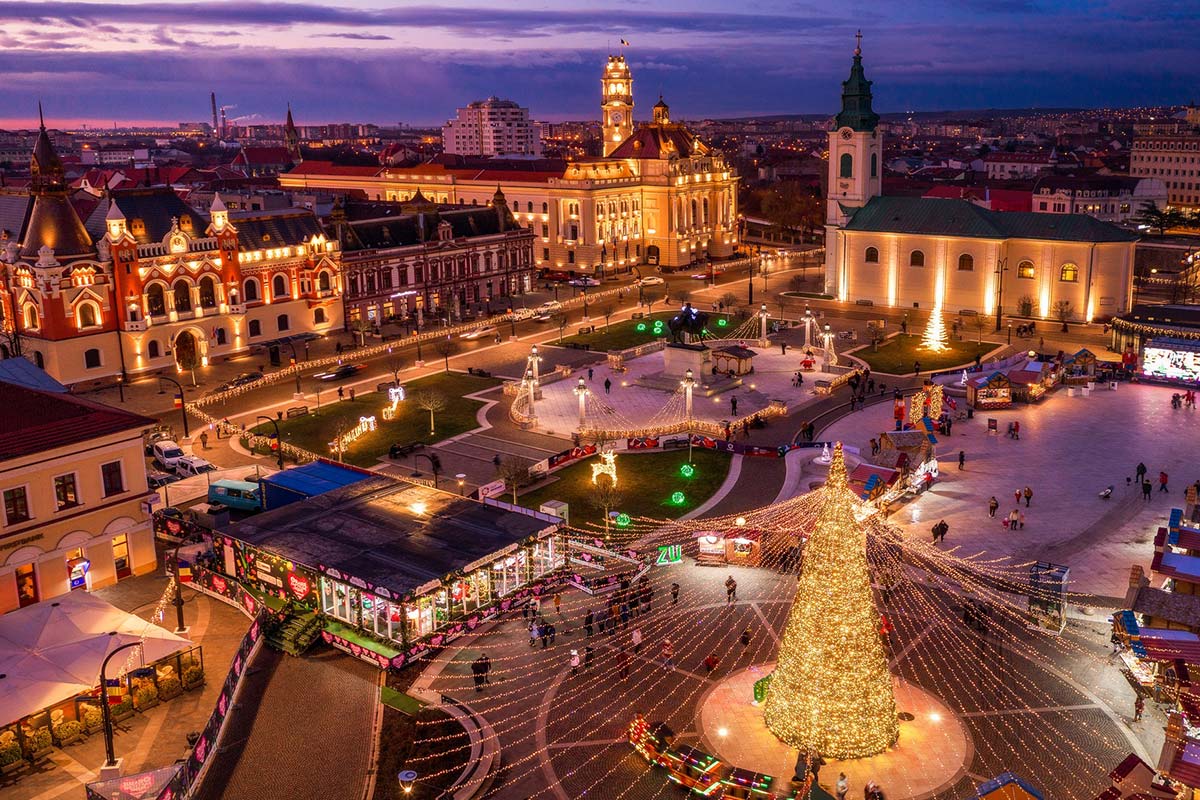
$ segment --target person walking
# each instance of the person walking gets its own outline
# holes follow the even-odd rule
[[[737,416],[737,397],[731,397],[730,400],[731,408],[731,412],[733,416]]]
[[[672,642],[668,639],[664,639],[661,648],[661,655],[664,669],[671,669],[675,667],[674,658],[674,648]]]
[[[555,642],[556,634],[557,633],[555,625],[552,622],[547,624],[546,629],[549,638],[549,642],[552,646]]]
[[[612,383],[610,378],[606,377],[604,383],[604,389],[606,395],[611,393],[611,389]]]
[[[480,664],[484,683],[490,686],[490,657],[485,653],[481,653],[478,661]]]
[[[1136,476],[1139,483],[1141,483],[1144,477],[1147,473],[1147,468],[1145,464],[1141,462],[1139,462],[1136,469]]]
[[[914,360],[913,367],[913,371],[914,375],[919,375],[921,371],[921,365],[919,360]]]
[[[737,581],[730,574],[724,584],[727,592],[727,603],[731,604],[736,598]]]
[[[672,601],[672,605],[677,605],[679,597],[680,589],[680,585],[677,583],[672,583],[670,590]]]
[[[1140,694],[1136,696],[1134,707],[1135,711],[1133,721],[1137,722],[1141,720],[1145,706],[1144,699]]]
[[[1152,484],[1148,479],[1144,479],[1142,483],[1142,488],[1144,500],[1145,502],[1149,502],[1151,498],[1152,488]]]
[[[998,509],[999,503],[996,497],[992,496],[988,503],[989,517],[994,518]]]
[[[848,778],[844,772],[841,772],[835,786],[835,791],[837,800],[846,800],[849,788]]]
[[[630,616],[630,607],[628,603],[621,603],[620,609],[621,629],[623,630],[627,628]]]
[[[703,664],[706,670],[706,674],[710,674],[717,665],[718,663],[718,659],[715,653],[710,653],[710,655],[704,659]]]
[[[1160,471],[1159,478],[1159,483],[1160,487],[1159,491],[1163,493],[1169,493],[1168,486],[1168,474],[1164,471]]]
[[[751,633],[749,628],[745,628],[740,637],[740,641],[742,645],[743,650],[749,646],[751,639]]]
[[[337,390],[337,396],[340,401],[344,399],[345,392],[343,387],[339,386]]]
[[[581,663],[581,659],[577,650],[572,649],[570,652],[570,657],[569,661],[572,674],[576,674]]]
[[[535,617],[531,622],[529,626],[530,642],[530,648],[535,647],[538,639],[540,638],[540,627]]]
[[[209,449],[208,446],[208,441],[209,439],[207,431],[205,431],[200,434],[199,439],[202,449],[205,450]]]
[[[1010,531],[1016,530],[1018,524],[1020,511],[1015,507],[1008,516],[1008,527]]]
[[[1033,493],[1031,487],[1027,485],[1023,490],[1023,494],[1025,501],[1025,506],[1028,508],[1030,504]]]
[[[585,617],[584,626],[585,634],[586,638],[591,638],[593,634],[594,618],[594,612],[589,608]]]
[[[932,527],[933,539],[933,543],[937,543],[944,540],[945,536],[948,532],[949,526],[943,518],[936,524]]]
[[[1019,529],[1023,530],[1025,526],[1025,516],[1023,511],[1019,511],[1018,515],[1018,519]]]
[[[587,371],[587,377],[588,381],[592,380],[594,376],[594,369],[590,366]]]
[[[631,642],[634,654],[639,653],[642,643],[642,636],[640,628],[636,628],[632,631],[631,638]]]
[[[561,592],[555,592],[553,596],[553,601],[555,613],[561,616]]]
[[[584,656],[583,667],[585,671],[590,668],[594,655],[594,648],[590,645],[586,645],[584,649]]]
[[[963,470],[965,466],[965,451],[960,450],[958,454],[958,470]]]
[[[547,648],[549,637],[549,629],[550,627],[548,623],[539,623],[539,637],[541,642],[542,650]]]
[[[1022,493],[1020,488],[1014,490],[1014,502],[1019,506],[1022,494]]]
[[[484,677],[480,661],[478,658],[471,663],[471,669],[475,691],[478,692],[482,692],[483,690]]]
[[[627,680],[629,672],[629,665],[630,657],[628,652],[624,646],[621,646],[616,655],[619,677]]]

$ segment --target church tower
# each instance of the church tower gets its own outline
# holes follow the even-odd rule
[[[607,157],[633,133],[633,103],[632,80],[629,67],[623,54],[615,56],[609,55],[602,80],[602,117],[603,155]]]
[[[288,156],[293,165],[301,163],[302,159],[299,143],[299,135],[293,120],[292,111],[289,103],[287,108],[287,112],[285,128],[285,144]]]
[[[859,31],[849,78],[843,82],[842,107],[828,136],[827,224],[839,225],[847,221],[841,207],[854,208],[863,206],[873,197],[881,194],[882,144],[878,129],[879,115],[872,110],[871,82],[865,78],[862,62],[861,35]]]

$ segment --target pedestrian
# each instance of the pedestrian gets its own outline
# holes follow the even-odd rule
[[[730,574],[725,582],[725,586],[727,593],[727,603],[731,604],[736,598],[737,581]]]
[[[635,654],[640,652],[640,648],[642,644],[642,636],[640,628],[635,628],[631,635],[631,643]]]
[[[540,637],[540,626],[535,618],[530,624],[529,628],[530,638],[530,646],[531,648],[535,646],[537,641]]]
[[[621,603],[620,610],[621,626],[622,630],[626,629],[627,627],[630,616],[630,607],[628,603]]]
[[[921,371],[921,366],[919,360],[914,360],[913,371],[914,375],[918,375]]]
[[[1014,502],[1019,505],[1021,497],[1021,489],[1019,488],[1014,491]]]
[[[846,800],[849,788],[849,784],[846,774],[841,772],[835,786],[836,796],[837,800]]]
[[[661,648],[661,655],[664,669],[671,669],[675,666],[674,661],[674,649],[673,645],[669,639],[664,639]]]
[[[606,395],[611,393],[611,379],[606,377],[604,383],[604,388]]]
[[[355,399],[355,390],[353,387],[349,389],[349,398],[352,403]]]
[[[994,518],[999,505],[999,503],[995,496],[992,496],[988,503],[989,513],[989,517]]]
[[[884,795],[878,784],[873,780],[869,780],[864,789],[864,800],[885,800]]]
[[[1142,488],[1144,500],[1147,502],[1149,502],[1151,498],[1152,489],[1152,485],[1149,480],[1144,480],[1142,483]]]
[[[706,674],[710,674],[717,665],[718,663],[718,659],[715,653],[710,653],[710,655],[704,659],[703,664],[706,670]]]
[[[594,648],[590,645],[586,645],[584,651],[584,659],[583,666],[585,670],[590,668],[594,655]]]
[[[1015,507],[1008,516],[1008,527],[1010,531],[1016,530],[1018,525],[1020,511]]]
[[[873,456],[877,454],[879,450],[879,445],[877,439],[871,437],[870,441],[871,455]]]
[[[1012,427],[1012,436],[1014,440],[1020,440],[1020,425],[1019,421],[1014,421]]]
[[[594,615],[592,610],[588,608],[584,623],[585,636],[589,638],[593,635]]]
[[[576,674],[580,665],[581,660],[577,650],[573,649],[570,652],[570,657],[569,661],[571,668],[571,673]]]
[[[1143,697],[1140,694],[1136,696],[1134,707],[1135,711],[1133,721],[1137,722],[1141,720],[1145,705]]]
[[[737,413],[737,398],[732,396],[730,400],[731,406],[731,411],[732,415],[736,417]]]
[[[587,376],[589,381],[593,380],[594,373],[594,369],[590,366],[587,371]]]
[[[642,590],[642,595],[641,597],[642,603],[645,607],[644,613],[650,613],[652,605],[653,589],[647,585]]]
[[[1023,530],[1025,525],[1025,516],[1023,511],[1019,511],[1018,516],[1018,520],[1019,528]]]
[[[781,355],[786,355],[787,346],[786,342],[782,342],[780,343],[781,349]]]
[[[1029,507],[1033,492],[1030,486],[1027,485],[1023,490],[1023,494],[1025,501],[1025,506]]]
[[[672,605],[677,605],[679,596],[680,589],[680,585],[677,583],[672,583],[670,590],[672,601]]]
[[[205,431],[200,434],[199,439],[202,449],[207,450],[208,448],[208,433]]]
[[[960,450],[958,456],[958,468],[960,471],[964,469],[965,465],[965,451]]]
[[[1147,473],[1147,468],[1145,464],[1140,461],[1136,469],[1136,476],[1139,484]]]
[[[553,623],[549,623],[546,627],[548,632],[549,641],[552,646],[555,642],[556,634],[556,628]]]
[[[485,653],[482,652],[478,660],[481,665],[484,683],[490,685],[490,657]]]
[[[532,614],[536,617],[540,615],[540,611],[541,603],[540,597],[534,596],[530,602]]]
[[[345,392],[344,391],[344,387],[339,386],[337,390],[337,394],[339,401],[344,399]]]
[[[483,692],[483,681],[484,681],[482,669],[479,659],[475,659],[471,664],[471,669],[475,691],[478,692]]]
[[[561,615],[561,592],[555,592],[553,596],[553,601],[555,613]]]
[[[542,650],[547,648],[549,637],[549,624],[544,622],[539,624],[539,637],[541,641]]]
[[[1160,471],[1159,478],[1159,483],[1160,487],[1159,491],[1164,493],[1168,493],[1168,474],[1164,471]]]
[[[630,657],[628,652],[623,645],[621,646],[617,654],[617,663],[619,671],[619,677],[623,679],[627,679],[629,672],[629,663]]]
[[[749,646],[751,639],[751,633],[749,628],[745,628],[740,637],[740,641],[742,645],[743,649]]]

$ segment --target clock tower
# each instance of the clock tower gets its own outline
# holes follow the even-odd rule
[[[860,31],[849,78],[843,82],[842,107],[829,134],[829,148],[826,224],[838,225],[845,224],[846,216],[842,208],[856,208],[865,205],[870,198],[881,194],[882,156],[882,143],[878,129],[879,116],[872,109],[871,81],[866,80],[862,63]]]
[[[609,55],[602,80],[602,117],[603,155],[608,156],[633,133],[633,99],[631,74],[624,54],[615,56]]]

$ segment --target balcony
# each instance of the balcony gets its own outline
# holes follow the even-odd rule
[[[128,332],[139,332],[147,330],[150,324],[144,319],[140,319],[138,320],[129,320],[122,323],[122,330]]]

